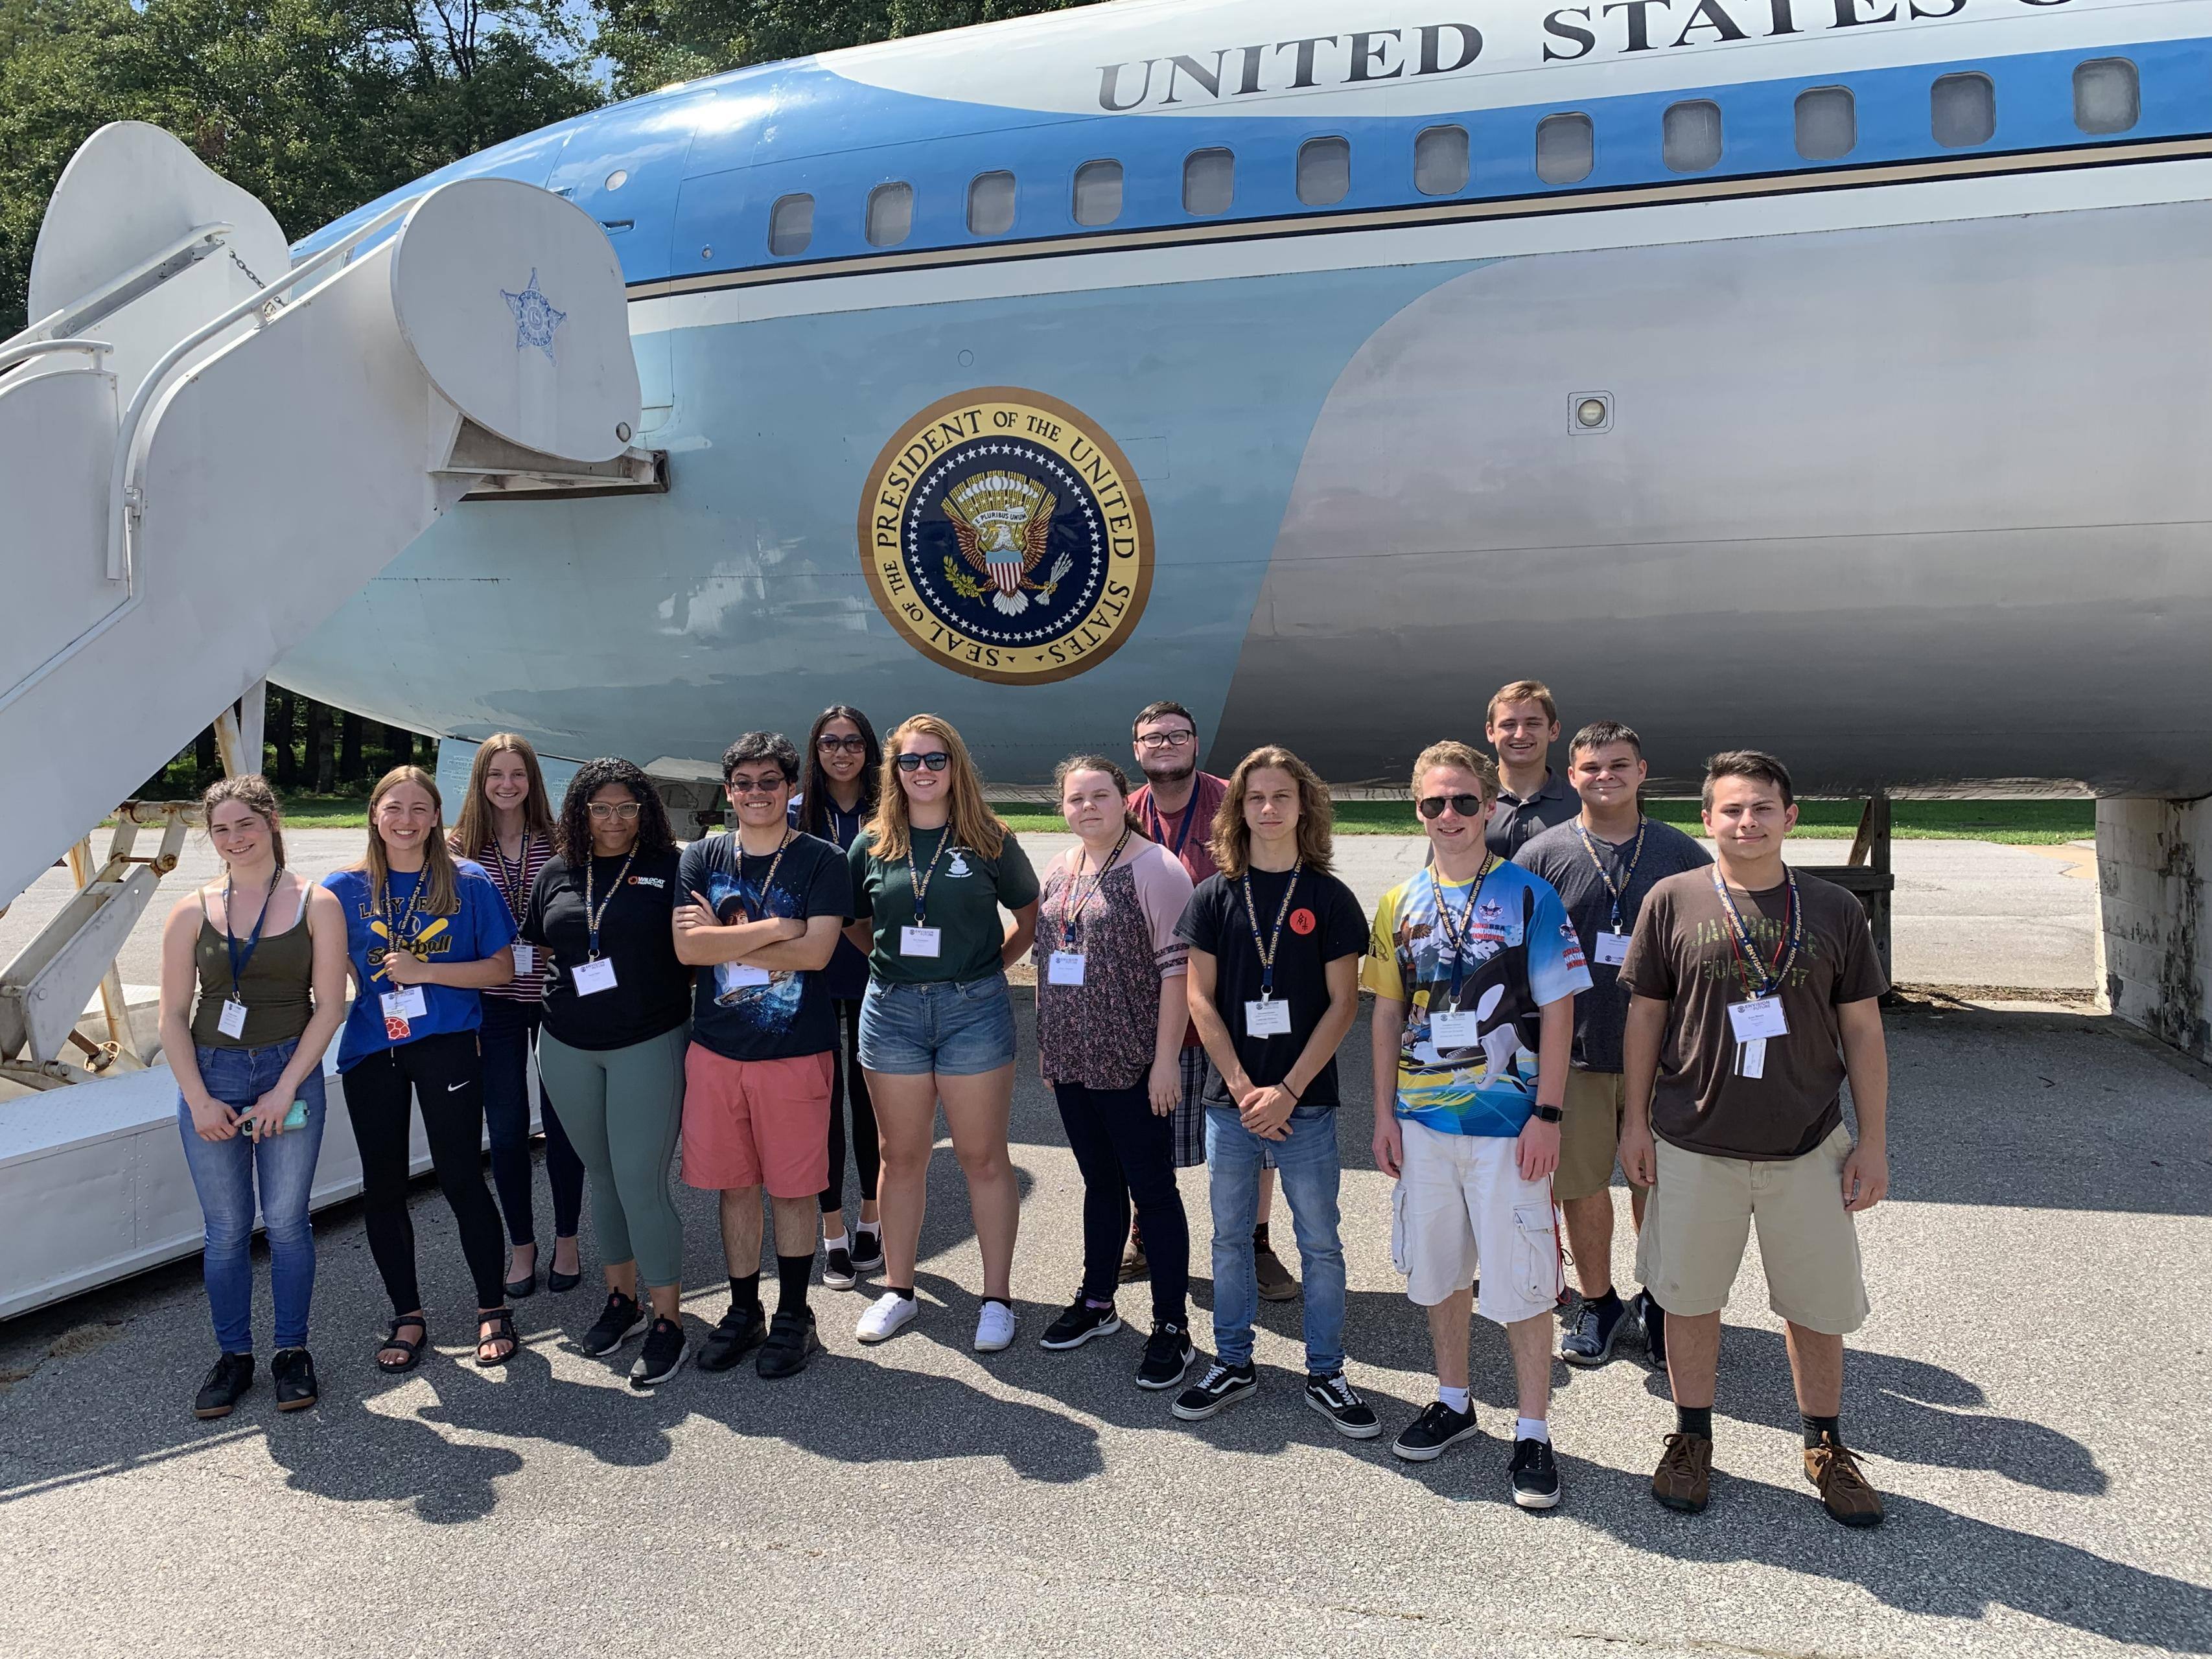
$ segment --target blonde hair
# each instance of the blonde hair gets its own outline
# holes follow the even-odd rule
[[[514,752],[523,762],[529,789],[523,808],[526,837],[551,843],[555,838],[554,821],[538,755],[528,740],[515,733],[500,732],[485,738],[474,755],[466,794],[456,827],[447,841],[453,852],[459,856],[475,859],[492,847],[495,836],[494,811],[485,795],[487,776],[491,762],[501,753]]]
[[[1411,770],[1410,792],[1418,799],[1423,776],[1427,771],[1439,768],[1462,769],[1475,775],[1480,782],[1480,793],[1486,802],[1495,799],[1498,785],[1493,762],[1467,744],[1453,738],[1431,743],[1419,754]]]
[[[1243,811],[1250,776],[1255,770],[1271,769],[1286,772],[1298,787],[1299,816],[1297,826],[1297,856],[1306,869],[1329,874],[1333,867],[1333,809],[1327,787],[1304,762],[1285,748],[1269,744],[1255,750],[1237,764],[1212,827],[1212,852],[1221,873],[1233,879],[1243,877],[1249,865],[1250,833]]]
[[[1542,682],[1532,679],[1522,679],[1504,684],[1490,700],[1486,714],[1486,726],[1494,723],[1498,710],[1503,705],[1522,702],[1535,702],[1543,708],[1549,721],[1556,726],[1558,720],[1557,706],[1553,693]]]
[[[223,778],[209,786],[202,798],[203,824],[208,823],[216,807],[228,801],[237,801],[262,819],[269,825],[275,862],[279,868],[285,867],[286,857],[282,831],[282,809],[274,792],[263,775],[258,773]]]
[[[896,762],[904,738],[915,734],[932,736],[942,743],[951,758],[947,770],[948,825],[953,841],[987,859],[996,859],[1002,848],[1009,828],[992,812],[984,799],[981,781],[962,738],[951,723],[932,714],[918,714],[901,722],[884,739],[877,806],[868,825],[873,856],[885,860],[906,858],[911,844],[906,797],[899,781]]]
[[[404,764],[385,774],[373,789],[368,804],[368,835],[364,858],[351,868],[368,875],[371,906],[380,910],[385,905],[390,868],[384,844],[376,824],[380,801],[398,787],[411,783],[428,793],[442,824],[442,799],[433,776],[419,767]],[[434,831],[425,840],[425,862],[414,908],[425,915],[453,915],[459,910],[455,861],[445,837],[438,834]]]

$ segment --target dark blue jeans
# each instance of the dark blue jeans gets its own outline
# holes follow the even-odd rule
[[[204,1277],[219,1346],[226,1352],[252,1353],[252,1240],[257,1190],[270,1255],[276,1348],[306,1347],[316,1266],[308,1204],[325,1124],[325,1082],[319,1066],[300,1086],[298,1097],[307,1103],[306,1126],[254,1140],[242,1133],[219,1142],[201,1139],[181,1094],[177,1105],[185,1155],[204,1216]],[[296,1041],[257,1049],[196,1047],[197,1064],[206,1091],[236,1112],[251,1108],[275,1085],[297,1048]]]
[[[511,1245],[535,1244],[529,1117],[528,1070],[542,1016],[539,1005],[485,995],[480,1030],[484,1108],[493,1179]],[[555,1237],[574,1237],[579,1231],[585,1170],[556,1115],[552,1102],[541,1090],[541,1116],[546,1144],[545,1164],[552,1198]]]

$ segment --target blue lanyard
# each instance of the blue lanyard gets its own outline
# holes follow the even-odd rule
[[[1449,953],[1450,994],[1455,1006],[1463,981],[1465,947],[1471,936],[1472,919],[1487,876],[1502,862],[1493,854],[1487,854],[1455,922],[1445,894],[1445,883],[1432,867],[1429,872],[1438,916],[1437,930]]]
[[[627,877],[635,857],[635,846],[625,858],[605,898],[593,905],[594,855],[587,852],[585,856],[585,906],[588,938],[589,960],[599,960],[599,939],[600,925],[608,907]]]
[[[1191,799],[1186,804],[1176,834],[1170,848],[1171,853],[1179,861],[1196,815],[1196,809],[1199,803],[1199,792],[1194,780]],[[1166,842],[1165,823],[1153,798],[1147,793],[1147,809],[1155,833],[1152,839],[1163,842]]]
[[[1743,969],[1745,980],[1754,1001],[1782,990],[1803,941],[1802,913],[1794,872],[1784,866],[1789,895],[1784,941],[1778,944],[1772,963],[1761,964],[1745,921],[1717,865],[1711,866],[1711,878],[1731,927],[1731,942]]]
[[[1618,884],[1599,854],[1595,840],[1577,819],[1574,826],[1587,854],[1607,891],[1611,906],[1610,922],[1612,933],[1619,933],[1622,928],[1622,907],[1639,863],[1649,820],[1639,816],[1638,834],[1625,872]]]
[[[1241,881],[1242,895],[1255,949],[1262,970],[1262,1001],[1271,1000],[1275,962],[1280,937],[1303,865],[1301,859],[1293,866],[1269,936],[1263,945],[1255,908],[1249,866]]]
[[[224,933],[232,978],[232,999],[243,1006],[242,976],[260,942],[273,896],[283,872],[281,866],[274,871],[257,922],[242,953],[232,927],[232,908],[233,884],[227,873],[224,900],[225,915]]]

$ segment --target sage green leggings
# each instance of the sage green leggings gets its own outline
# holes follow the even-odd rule
[[[635,1261],[642,1288],[660,1288],[681,1283],[683,1260],[680,1220],[669,1193],[668,1173],[681,1131],[689,1022],[665,1034],[629,1047],[606,1051],[571,1048],[544,1030],[537,1049],[541,1081],[589,1176],[592,1222],[604,1266]]]

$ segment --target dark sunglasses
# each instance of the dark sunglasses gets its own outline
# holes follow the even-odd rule
[[[745,775],[734,775],[727,780],[727,787],[734,794],[772,793],[789,781],[780,771],[755,778]]]
[[[899,770],[911,774],[925,767],[933,773],[944,772],[949,765],[951,757],[948,752],[940,750],[920,754],[908,752],[897,755],[895,763]]]
[[[1448,796],[1423,797],[1417,804],[1420,816],[1425,819],[1433,820],[1441,817],[1448,805],[1462,817],[1474,818],[1483,815],[1483,799],[1478,794],[1456,793]]]
[[[864,754],[866,745],[866,738],[859,735],[845,736],[824,735],[817,740],[817,749],[823,752],[842,751]]]

